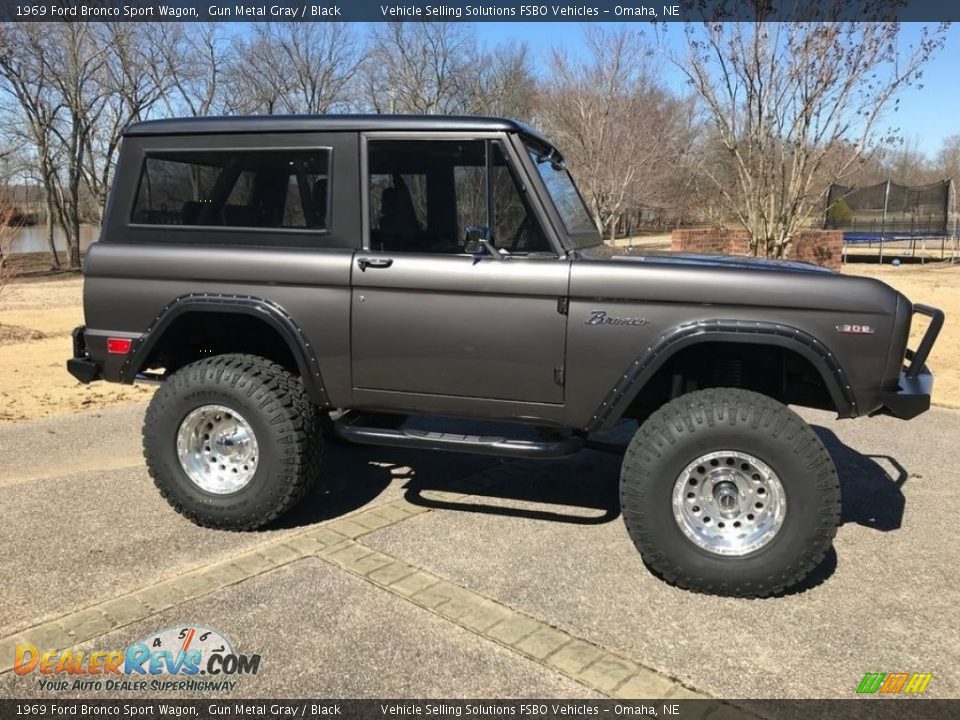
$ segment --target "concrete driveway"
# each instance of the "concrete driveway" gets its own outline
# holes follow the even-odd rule
[[[843,524],[828,559],[800,588],[783,597],[750,601],[695,595],[668,586],[648,573],[623,529],[617,502],[618,456],[589,450],[563,462],[539,463],[362,447],[329,447],[325,480],[296,512],[265,532],[239,534],[199,529],[170,510],[152,486],[138,451],[143,406],[130,406],[0,427],[0,548],[0,697],[45,696],[33,676],[19,677],[10,670],[18,641],[49,648],[122,649],[167,627],[200,624],[222,630],[242,652],[262,655],[262,668],[231,691],[236,697],[581,697],[852,698],[865,672],[933,672],[925,697],[960,698],[960,628],[956,577],[960,564],[960,505],[954,456],[960,436],[960,412],[937,409],[909,423],[883,418],[836,422],[826,413],[804,411],[826,442],[839,468],[844,494]],[[792,716],[784,707],[739,703],[759,715]],[[608,439],[625,443],[631,428],[625,427]]]

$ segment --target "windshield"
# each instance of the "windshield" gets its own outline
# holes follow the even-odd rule
[[[563,165],[552,160],[552,149],[548,155],[540,149],[528,145],[528,151],[546,187],[574,245],[579,248],[595,245],[601,241],[598,229],[570,175]]]

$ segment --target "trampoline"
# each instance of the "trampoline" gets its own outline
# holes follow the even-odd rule
[[[948,249],[955,258],[960,234],[960,221],[956,213],[954,182],[950,180],[919,186],[900,185],[889,181],[865,187],[846,186],[835,184],[830,186],[824,218],[824,229],[838,229],[843,231],[844,255],[848,246],[878,248],[881,262],[885,250],[889,253],[916,255],[918,244],[926,257],[929,244],[940,250],[941,259],[945,259]]]

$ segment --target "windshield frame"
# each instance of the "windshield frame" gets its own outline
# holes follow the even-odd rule
[[[529,162],[533,170],[531,174],[549,214],[564,237],[568,250],[579,250],[603,244],[602,236],[577,184],[566,166],[562,156],[554,147],[537,138],[524,135],[520,138],[525,157],[525,162]],[[544,163],[550,163],[553,168],[564,173],[584,211],[590,219],[593,229],[572,231],[566,221],[538,166]]]

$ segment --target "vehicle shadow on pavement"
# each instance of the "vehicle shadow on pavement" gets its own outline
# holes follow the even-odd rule
[[[905,506],[905,500],[902,489],[910,474],[896,458],[886,455],[865,455],[846,445],[830,429],[815,425],[814,429],[827,448],[835,463],[841,485],[842,501],[841,524],[853,523],[883,532],[895,531],[901,527]]]
[[[392,482],[401,482],[405,499],[413,504],[432,509],[484,513],[585,525],[603,524],[619,517],[618,477],[622,453],[586,451],[566,460],[552,461],[512,461],[489,456],[337,443],[327,443],[319,477],[309,495],[289,513],[271,526],[277,529],[305,526],[342,516],[366,505],[388,490]],[[483,423],[448,420],[443,429],[453,432],[475,432],[479,428],[491,432],[504,432],[509,426],[502,423]],[[619,444],[628,436],[622,427],[599,438]],[[431,491],[462,493],[470,497],[460,500],[431,496]],[[493,468],[500,470],[478,477],[480,472]],[[417,426],[419,422],[414,418],[410,425]]]
[[[482,470],[497,461],[489,458],[393,448],[328,443],[325,449],[319,477],[308,495],[291,511],[270,526],[277,529],[307,526],[342,516],[365,506],[385,492],[393,482],[403,481],[415,475],[438,489],[451,490],[457,479]]]
[[[845,444],[830,430],[821,426],[813,426],[835,463],[841,487],[842,504],[840,525],[852,523],[884,532],[892,531],[901,527],[905,504],[902,488],[910,475],[897,459],[886,455],[865,455]],[[814,588],[826,581],[836,570],[838,559],[835,549],[831,547],[823,561],[801,581],[776,597],[795,595]]]
[[[430,497],[430,491],[457,490],[443,482],[431,482],[431,478],[415,477],[406,486],[405,499],[413,504],[432,509],[468,512],[580,525],[596,525],[611,522],[620,516],[618,488],[620,457],[611,456],[602,458],[594,458],[588,473],[579,471],[577,460],[558,462],[542,461],[509,464],[509,476],[494,481],[489,487],[468,490],[470,497],[463,500],[449,500]]]
[[[430,491],[458,491],[457,483],[438,475],[431,476],[418,474],[405,487],[405,499],[410,503],[432,509],[468,512],[580,525],[597,525],[611,522],[620,516],[619,493],[619,473],[626,442],[635,426],[626,422],[609,432],[597,435],[592,445],[605,450],[598,451],[586,450],[564,460],[494,460],[501,470],[489,474],[490,484],[485,487],[468,489],[469,498],[461,500],[431,497]]]

